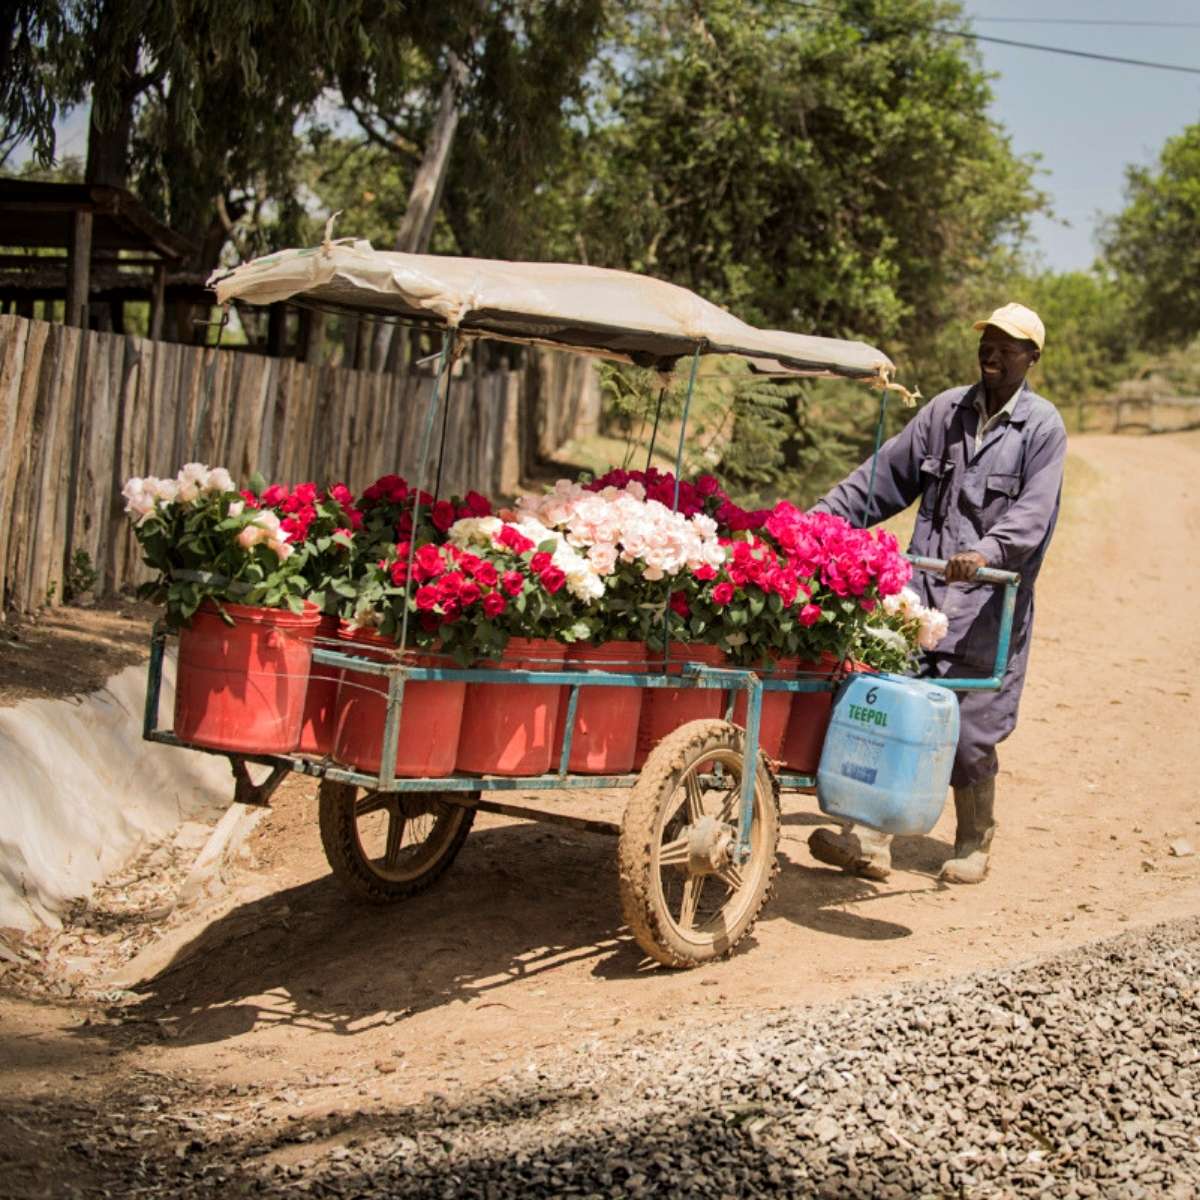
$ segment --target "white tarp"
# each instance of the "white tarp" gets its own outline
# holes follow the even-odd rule
[[[573,264],[514,262],[375,251],[367,241],[345,239],[309,249],[290,249],[250,261],[227,273],[215,272],[209,281],[222,305],[237,300],[259,305],[299,298],[322,304],[431,322],[468,333],[557,346],[662,368],[702,347],[704,353],[735,353],[770,371],[778,363],[790,372],[884,381],[894,370],[886,354],[863,343],[754,328],[682,287],[633,273]]]
[[[215,819],[228,805],[234,788],[226,759],[181,750],[142,740],[142,710],[146,686],[145,664],[127,667],[99,690],[70,700],[32,699],[0,711],[0,927],[30,928],[39,923],[57,927],[61,915],[76,898],[87,896],[96,883],[125,863],[145,842],[170,835],[183,821]],[[169,718],[173,696],[174,656],[165,660],[161,712]]]

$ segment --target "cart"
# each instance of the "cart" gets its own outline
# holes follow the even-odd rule
[[[688,663],[638,672],[555,669],[522,671],[380,662],[338,645],[317,643],[313,663],[383,677],[388,696],[380,771],[372,774],[306,755],[244,755],[189,745],[158,723],[167,630],[159,624],[152,635],[143,735],[147,740],[229,756],[236,803],[265,806],[282,780],[293,771],[318,778],[320,835],[332,871],[351,897],[375,903],[391,903],[426,889],[450,867],[480,811],[563,824],[618,836],[619,889],[624,918],[648,957],[684,969],[726,955],[749,933],[770,895],[777,868],[781,790],[812,792],[816,776],[780,773],[759,750],[760,712],[764,691],[818,692],[835,690],[840,680],[824,675],[762,676],[751,669]],[[564,264],[510,263],[376,252],[365,242],[327,240],[321,247],[266,256],[213,279],[220,304],[288,302],[389,320],[438,332],[443,343],[421,437],[419,488],[428,491],[439,405],[449,404],[448,374],[458,348],[477,337],[546,345],[668,371],[686,361],[689,375],[676,452],[676,480],[680,475],[698,361],[704,354],[734,354],[766,373],[854,379],[881,388],[875,448],[879,447],[894,368],[885,355],[861,343],[754,329],[682,288],[622,272]],[[565,687],[565,731],[556,771],[536,776],[397,777],[394,769],[406,683],[435,680]],[[593,687],[721,689],[729,697],[724,719],[692,721],[662,739],[637,774],[579,775],[568,772],[580,691]],[[621,824],[536,808],[514,793],[582,789],[630,789]],[[982,570],[976,580],[1006,588],[992,676],[935,680],[952,691],[997,689],[1006,668],[1018,577],[1005,571]],[[745,726],[733,724],[734,699],[745,695]],[[941,572],[943,562],[915,558],[915,569]],[[250,766],[267,767],[265,778],[254,781]]]

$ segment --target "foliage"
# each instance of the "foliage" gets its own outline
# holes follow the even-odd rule
[[[1104,239],[1107,258],[1130,298],[1129,315],[1137,331],[1148,345],[1156,347],[1184,342],[1200,332],[1200,122],[1167,141],[1154,168],[1131,166],[1127,171],[1126,207],[1107,227]]]

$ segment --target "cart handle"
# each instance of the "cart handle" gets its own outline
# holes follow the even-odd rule
[[[929,681],[954,691],[996,691],[1001,687],[1008,663],[1017,592],[1021,577],[1013,572],[985,567],[978,569],[970,581],[1005,587],[1002,616],[991,677],[933,677]],[[947,564],[947,560],[913,556],[908,556],[915,569],[944,575]]]
[[[1016,573],[988,567],[980,567],[969,581],[1001,585],[1019,585],[1020,577]],[[914,556],[908,556],[910,561],[915,568],[944,576],[948,560]]]

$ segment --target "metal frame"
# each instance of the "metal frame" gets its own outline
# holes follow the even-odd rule
[[[745,758],[742,774],[738,834],[732,857],[741,865],[750,855],[762,701],[765,692],[833,692],[844,674],[761,678],[753,669],[686,663],[667,671],[667,612],[664,604],[662,670],[648,674],[579,670],[523,670],[410,666],[401,661],[385,663],[317,645],[313,652],[314,663],[387,678],[387,707],[379,773],[374,775],[299,755],[245,755],[183,742],[157,724],[167,629],[157,624],[152,635],[143,735],[146,740],[228,756],[235,776],[235,800],[264,805],[286,775],[295,772],[384,792],[458,792],[477,807],[611,832],[606,823],[565,817],[478,799],[477,793],[575,788],[632,788],[639,775],[571,775],[568,771],[581,687],[690,688],[728,690],[727,719],[731,716],[735,693],[746,693]],[[460,681],[472,684],[531,684],[570,688],[558,770],[543,775],[511,777],[453,775],[442,778],[402,778],[394,773],[406,684],[410,681]],[[1002,619],[992,676],[984,678],[936,678],[929,681],[952,690],[998,690],[1007,665],[1019,577],[1010,572],[982,568],[974,578],[980,582],[1005,587]],[[449,372],[458,339],[453,328],[444,334],[437,374],[422,432],[420,477],[413,495],[414,529],[420,513],[419,494],[425,487],[438,405],[445,385],[449,405]],[[677,507],[688,416],[704,342],[698,342],[693,351],[676,455],[676,483],[673,507]],[[868,522],[874,493],[875,463],[883,434],[887,392],[881,396],[864,523]],[[817,783],[813,775],[780,774],[779,785],[791,790],[810,789]],[[257,785],[249,778],[247,763],[271,767],[267,780]],[[944,571],[945,562],[914,557],[914,568],[930,571]],[[398,650],[402,658],[407,646],[408,615],[405,611]],[[411,538],[409,554],[410,576],[416,539]]]

